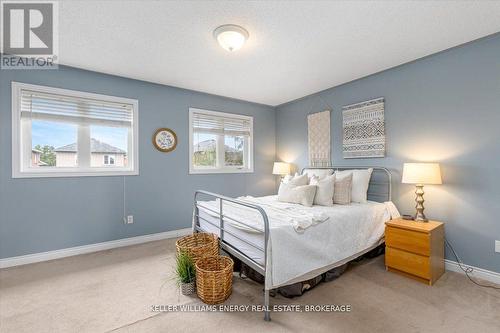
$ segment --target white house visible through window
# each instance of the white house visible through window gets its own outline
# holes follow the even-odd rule
[[[190,108],[190,173],[228,173],[253,172],[253,117],[198,109]]]
[[[104,165],[115,165],[115,157],[112,155],[104,155]]]
[[[78,176],[132,175],[138,174],[138,160],[137,141],[138,135],[137,100],[20,83],[13,82],[12,86],[13,146],[13,177],[45,177]]]

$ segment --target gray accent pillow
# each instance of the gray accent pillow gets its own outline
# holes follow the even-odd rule
[[[351,173],[340,178],[338,175],[335,181],[334,189],[333,204],[349,205],[351,203],[352,185],[352,179],[353,175]]]

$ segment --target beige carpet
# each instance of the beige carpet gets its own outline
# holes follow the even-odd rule
[[[264,322],[262,313],[152,312],[151,305],[201,304],[198,299],[180,296],[172,277],[174,254],[174,240],[167,240],[24,266],[0,270],[0,332],[7,332],[199,332],[262,332],[378,332],[500,332],[500,292],[475,286],[462,275],[448,272],[432,287],[385,271],[382,257],[352,265],[348,271],[337,280],[322,284],[299,298],[287,299],[280,296],[271,299],[271,304],[349,304],[353,309],[346,313],[272,313],[272,322]],[[233,294],[226,304],[262,304],[261,286],[251,281],[242,280],[235,276]]]

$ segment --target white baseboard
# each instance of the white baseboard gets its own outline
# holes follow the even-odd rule
[[[190,228],[185,228],[171,231],[133,237],[98,243],[74,247],[39,253],[1,259],[0,260],[0,269],[10,267],[45,261],[83,254],[106,250],[116,248],[133,245],[159,240],[184,236],[190,234],[193,230]]]
[[[146,235],[127,238],[99,243],[45,252],[0,259],[0,269],[10,267],[51,260],[78,255],[122,247],[150,242],[164,239],[175,238],[187,235],[192,232],[192,228],[185,228],[176,230]],[[468,265],[468,267],[472,267],[473,271],[470,276],[485,280],[500,285],[500,273],[495,272]],[[445,259],[445,269],[449,271],[465,274],[459,266],[457,262]]]
[[[472,277],[478,278],[484,280],[500,285],[500,273],[495,272],[472,266],[468,265],[464,265],[473,269],[473,272],[469,274]],[[456,272],[465,275],[464,271],[462,270],[457,262],[445,259],[445,270]]]

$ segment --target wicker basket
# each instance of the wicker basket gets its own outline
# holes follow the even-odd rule
[[[199,259],[196,263],[196,284],[198,297],[205,303],[210,304],[216,304],[224,302],[231,294],[232,290],[232,282],[234,261],[231,258],[223,256],[212,256]]]
[[[181,238],[176,241],[176,248],[177,254],[182,252],[186,253],[191,256],[195,264],[200,257],[211,256],[217,256],[219,253],[219,248],[218,239],[217,235],[210,233],[195,233],[192,235],[186,236]]]

